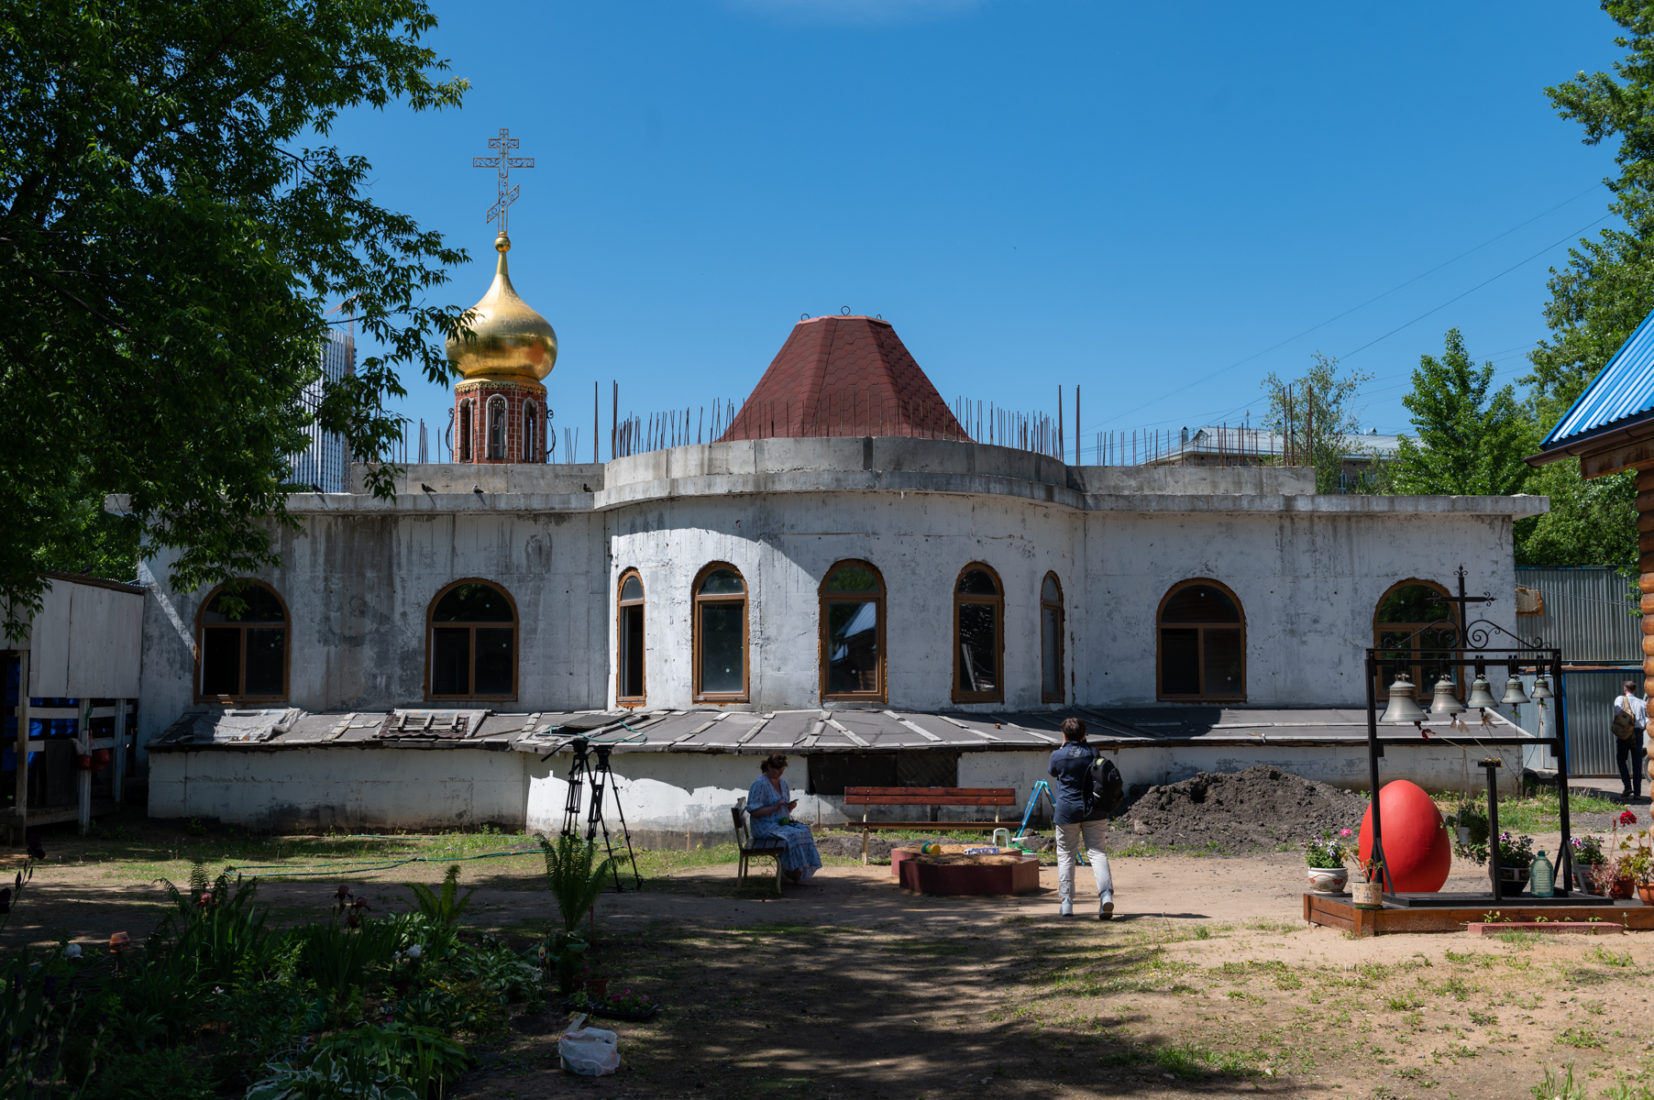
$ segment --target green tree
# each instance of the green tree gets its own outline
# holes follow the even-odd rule
[[[1364,453],[1357,438],[1360,429],[1352,407],[1361,386],[1372,376],[1359,372],[1341,370],[1336,359],[1316,352],[1304,377],[1284,381],[1272,372],[1262,382],[1269,401],[1269,410],[1264,419],[1265,426],[1284,440],[1285,459],[1314,467],[1317,493],[1340,493],[1345,457]]]
[[[1578,459],[1566,459],[1534,470],[1524,491],[1550,498],[1550,511],[1545,515],[1517,521],[1515,532],[1515,558],[1518,565],[1608,565],[1631,569],[1637,561],[1637,514],[1634,476],[1628,472],[1587,480],[1580,476]]]
[[[1520,491],[1530,472],[1523,459],[1532,452],[1533,431],[1509,384],[1493,391],[1493,363],[1477,368],[1469,357],[1460,330],[1452,329],[1446,333],[1444,354],[1440,359],[1424,354],[1412,376],[1413,389],[1402,401],[1410,413],[1417,438],[1403,437],[1391,473],[1395,491],[1408,494],[1505,495]]]
[[[1625,52],[1611,73],[1578,73],[1574,79],[1545,90],[1560,116],[1581,123],[1586,145],[1617,139],[1618,175],[1605,181],[1614,197],[1609,209],[1618,221],[1592,239],[1579,241],[1563,270],[1551,269],[1545,319],[1552,334],[1532,352],[1533,373],[1520,380],[1532,387],[1529,402],[1537,439],[1544,436],[1654,307],[1654,129],[1648,122],[1654,115],[1654,5],[1626,0],[1603,0],[1602,8],[1625,32],[1614,40]],[[1630,566],[1636,562],[1635,491],[1631,474],[1619,474],[1586,482],[1580,477],[1578,460],[1567,459],[1541,468],[1529,481],[1528,490],[1551,498],[1550,514],[1516,524],[1516,554],[1519,564],[1602,564]]]
[[[1579,72],[1574,79],[1545,90],[1560,115],[1582,124],[1585,144],[1594,145],[1617,136],[1619,176],[1604,181],[1614,197],[1610,210],[1622,223],[1603,230],[1595,239],[1579,241],[1563,271],[1552,268],[1545,316],[1552,333],[1531,356],[1535,373],[1525,380],[1535,384],[1538,414],[1554,423],[1654,306],[1654,128],[1648,124],[1654,113],[1654,4],[1624,0],[1602,0],[1602,9],[1628,32],[1614,39],[1627,53],[1614,67],[1615,74]]]
[[[441,76],[447,65],[419,41],[436,23],[423,0],[365,0],[344,4],[273,0],[13,0],[0,8],[0,444],[0,512],[8,520],[0,551],[0,597],[13,633],[44,589],[43,568],[97,568],[164,546],[179,550],[170,581],[183,590],[271,563],[273,524],[285,523],[286,454],[301,449],[307,419],[295,399],[317,376],[329,305],[346,298],[365,337],[388,350],[359,360],[355,376],[327,389],[317,418],[361,456],[377,455],[400,431],[382,402],[403,392],[397,370],[411,364],[435,381],[449,376],[437,339],[453,330],[456,314],[423,298],[465,254],[364,194],[369,164],[326,143],[330,125],[344,109],[401,103],[417,110],[457,105],[466,83]],[[104,520],[100,508],[107,493],[128,495],[129,518]],[[374,492],[391,493],[391,470],[373,474]]]

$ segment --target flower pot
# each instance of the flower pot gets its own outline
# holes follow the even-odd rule
[[[1527,886],[1530,875],[1530,868],[1525,866],[1500,866],[1498,870],[1500,893],[1501,897],[1513,897],[1522,894]]]
[[[1359,881],[1350,885],[1350,890],[1355,907],[1367,909],[1381,909],[1383,905],[1383,886],[1381,882],[1374,882]]]
[[[1335,895],[1344,893],[1348,875],[1348,869],[1344,867],[1330,868],[1309,867],[1307,871],[1311,892]]]
[[[1603,868],[1599,865],[1577,864],[1573,869],[1576,890],[1581,893],[1590,894],[1601,894],[1605,892],[1605,885],[1603,881]]]
[[[1654,883],[1638,883],[1636,886],[1636,892],[1643,904],[1654,906]]]
[[[1628,875],[1614,877],[1608,884],[1608,896],[1617,899],[1629,899],[1632,895],[1634,883],[1632,877]]]
[[[1456,826],[1456,833],[1459,844],[1464,845],[1468,845],[1471,841],[1471,831],[1469,826]]]

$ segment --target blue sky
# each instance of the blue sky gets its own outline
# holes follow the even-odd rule
[[[548,383],[557,432],[580,425],[580,458],[590,459],[593,382],[601,384],[607,438],[610,382],[619,380],[623,413],[700,406],[746,395],[803,313],[878,313],[891,322],[942,394],[1054,415],[1058,388],[1084,387],[1081,436],[1089,450],[1098,431],[1159,430],[1263,415],[1262,377],[1300,375],[1318,350],[1372,376],[1359,403],[1362,427],[1405,432],[1410,371],[1456,325],[1477,361],[1493,360],[1503,381],[1522,375],[1543,326],[1546,272],[1606,211],[1613,150],[1583,146],[1578,126],[1555,117],[1542,88],[1613,63],[1615,25],[1593,4],[1573,0],[1347,5],[1128,4],[1066,0],[691,0],[467,4],[439,0],[430,44],[473,84],[460,112],[363,111],[340,120],[332,139],[373,162],[373,195],[471,252],[438,299],[467,307],[485,292],[492,266],[494,174],[470,163],[505,126],[537,165],[514,173],[512,277],[520,293],[556,326],[562,351]],[[404,412],[442,433],[452,396],[411,376]]]

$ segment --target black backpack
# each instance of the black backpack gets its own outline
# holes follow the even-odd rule
[[[1105,814],[1113,814],[1120,806],[1123,800],[1123,780],[1120,772],[1114,762],[1105,756],[1098,754],[1088,768],[1088,782],[1086,788],[1086,806],[1087,816],[1100,811]]]

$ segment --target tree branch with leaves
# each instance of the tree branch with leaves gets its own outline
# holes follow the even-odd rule
[[[18,0],[0,9],[0,401],[1,511],[9,520],[0,550],[0,596],[14,637],[38,603],[47,569],[91,570],[130,579],[138,555],[174,548],[169,583],[182,591],[274,565],[273,532],[291,523],[284,508],[291,477],[284,456],[303,450],[311,421],[298,396],[318,379],[329,305],[348,298],[361,335],[387,351],[359,359],[354,376],[326,388],[315,419],[359,457],[377,457],[401,436],[400,422],[385,409],[407,367],[440,384],[451,377],[441,346],[462,315],[425,297],[466,254],[364,194],[369,164],[325,142],[340,112],[365,106],[434,110],[457,106],[466,86],[422,40],[437,24],[423,0],[370,0],[345,6],[266,0],[179,4],[163,0]],[[109,495],[125,496],[127,517],[91,520]],[[382,465],[368,475],[372,492],[387,497],[395,471]]]

